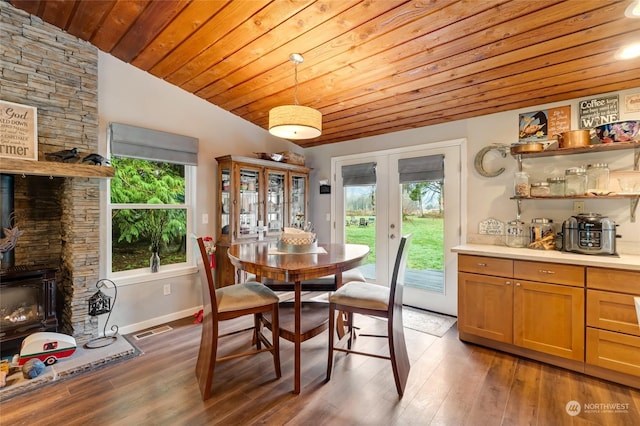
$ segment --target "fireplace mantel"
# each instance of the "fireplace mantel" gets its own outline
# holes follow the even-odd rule
[[[115,175],[115,171],[113,167],[84,164],[80,164],[44,161],[36,161],[5,158],[0,158],[0,173],[20,175],[30,175],[60,177],[76,177],[99,178],[110,178]]]

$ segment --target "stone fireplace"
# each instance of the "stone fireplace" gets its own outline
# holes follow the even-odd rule
[[[88,315],[88,300],[96,290],[95,285],[99,278],[100,178],[86,177],[86,173],[73,173],[74,164],[48,168],[54,170],[48,177],[37,164],[45,162],[45,153],[77,147],[81,157],[98,151],[97,52],[96,48],[4,2],[0,2],[0,22],[3,29],[0,36],[0,99],[11,102],[37,107],[39,161],[15,160],[8,171],[10,161],[0,158],[0,173],[13,175],[14,208],[17,226],[25,232],[19,239],[13,253],[13,265],[24,268],[54,268],[57,291],[58,331],[73,335],[80,344],[98,336],[98,320]],[[15,161],[24,166],[16,172]]]

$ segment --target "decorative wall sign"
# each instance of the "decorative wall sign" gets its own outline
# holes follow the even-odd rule
[[[579,125],[580,129],[589,129],[604,124],[614,122],[619,120],[619,98],[617,94],[610,96],[579,101]]]
[[[479,234],[490,235],[504,235],[505,230],[504,229],[504,223],[496,219],[492,218],[489,218],[480,222],[479,227]]]
[[[0,100],[0,157],[21,159],[28,160],[38,160],[37,129],[37,108],[10,102]]]
[[[546,110],[538,111],[519,114],[519,141],[522,142],[547,141],[548,127],[548,119]]]
[[[571,130],[571,105],[559,107],[548,109],[548,133],[549,137],[563,133]]]
[[[640,112],[640,93],[635,93],[637,94],[633,94],[627,95],[625,97],[625,112],[627,113],[636,112]]]

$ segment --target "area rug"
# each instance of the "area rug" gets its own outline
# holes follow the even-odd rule
[[[441,337],[456,323],[457,319],[456,317],[441,314],[404,305],[403,308],[403,323],[404,327],[417,331],[436,336]],[[311,300],[328,302],[328,292],[312,298]]]
[[[111,363],[132,358],[144,354],[139,348],[127,340],[124,336],[118,335],[117,339],[110,345],[101,348],[89,349],[79,345],[75,352],[71,357],[63,359],[45,368],[44,372],[34,379],[24,379],[21,368],[13,369],[6,379],[6,386],[0,389],[0,402],[4,401],[15,396],[45,385],[51,382],[64,379],[80,373],[96,369]]]
[[[407,306],[403,306],[403,324],[405,328],[407,328],[439,337],[442,337],[457,321],[456,317],[449,316]]]

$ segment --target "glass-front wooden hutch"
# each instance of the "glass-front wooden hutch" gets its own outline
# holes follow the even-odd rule
[[[248,157],[232,156],[216,157],[218,165],[217,231],[216,270],[216,286],[220,287],[234,284],[237,280],[234,268],[229,261],[227,254],[228,248],[232,243],[255,241],[259,239],[261,231],[263,239],[276,239],[282,228],[302,224],[307,220],[309,204],[309,168],[302,166]]]

